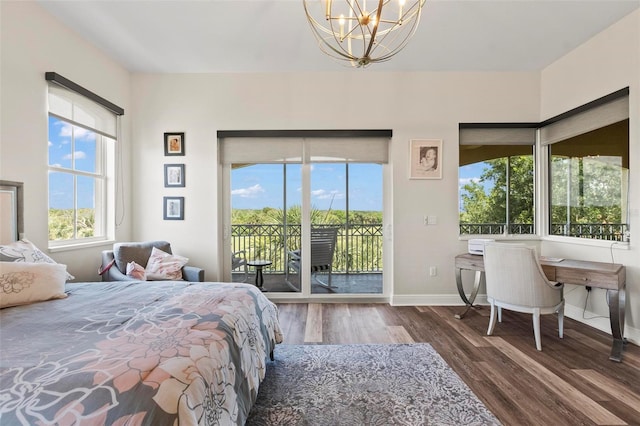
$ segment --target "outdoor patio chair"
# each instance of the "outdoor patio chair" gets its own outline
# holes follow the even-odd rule
[[[238,251],[232,252],[232,271],[233,271],[241,267],[243,268],[244,276],[243,282],[247,282],[248,278],[248,267],[246,257],[245,250],[240,250]]]
[[[332,278],[333,260],[337,238],[338,228],[312,228],[311,233],[311,245],[310,268],[312,276],[317,284],[331,291],[335,291],[335,287],[332,286]],[[291,285],[288,278],[290,268],[300,275],[302,254],[300,249],[292,251],[288,251],[288,258],[286,271],[287,275],[286,280]],[[321,281],[317,275],[319,273],[327,273],[327,282]]]

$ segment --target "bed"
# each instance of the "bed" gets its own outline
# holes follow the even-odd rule
[[[136,425],[244,424],[265,374],[266,362],[276,344],[282,341],[276,306],[251,284],[172,281],[117,281],[94,283],[67,283],[64,288],[67,297],[0,309],[0,424],[5,425],[81,425],[85,424]]]

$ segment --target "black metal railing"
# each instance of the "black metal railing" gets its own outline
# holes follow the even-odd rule
[[[628,225],[620,223],[612,224],[593,223],[579,224],[574,223],[570,224],[562,223],[556,223],[551,225],[550,235],[569,236],[583,238],[616,241],[624,241],[625,234],[628,229]]]
[[[555,223],[551,224],[550,235],[567,236],[582,238],[616,241],[624,241],[624,237],[625,233],[628,229],[628,225],[620,223],[610,224],[595,223],[579,224]],[[459,226],[459,231],[461,235],[504,235],[507,224],[503,223],[485,223],[477,224],[461,223]],[[509,230],[508,234],[517,235],[529,235],[534,234],[534,224],[509,224],[508,226]]]
[[[382,224],[349,224],[347,225],[313,225],[313,227],[324,227],[339,228],[334,256],[333,271],[339,273],[362,273],[383,272],[383,229]],[[273,262],[269,269],[270,273],[285,273],[287,250],[294,250],[301,247],[301,225],[280,225],[276,224],[266,225],[232,224],[231,229],[232,251],[244,250],[247,259],[267,259]]]

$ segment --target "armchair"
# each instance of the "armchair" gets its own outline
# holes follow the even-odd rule
[[[541,352],[540,321],[540,315],[557,313],[558,319],[559,337],[563,338],[563,325],[564,309],[563,284],[551,282],[547,279],[540,265],[535,249],[522,244],[508,243],[486,243],[484,251],[484,262],[487,298],[491,306],[490,320],[487,335],[492,335],[498,314],[498,322],[502,322],[501,308],[533,314],[533,322],[534,336],[537,350]]]
[[[102,281],[129,281],[135,279],[126,275],[126,268],[128,263],[133,261],[144,267],[146,267],[149,258],[154,247],[167,253],[172,254],[170,243],[166,241],[152,241],[148,242],[132,242],[118,243],[114,244],[112,250],[104,250],[101,255],[102,259],[101,267],[99,272],[102,277]],[[195,282],[204,282],[204,270],[197,267],[185,265],[182,269],[183,280]]]

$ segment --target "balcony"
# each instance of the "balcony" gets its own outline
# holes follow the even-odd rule
[[[339,227],[333,265],[332,279],[338,293],[355,293],[382,294],[383,250],[383,224],[349,224],[333,225],[313,225],[313,227]],[[285,281],[287,256],[287,250],[295,250],[301,247],[301,225],[264,224],[235,224],[231,226],[232,251],[244,250],[247,259],[268,259],[274,263],[263,271],[265,286],[269,291],[292,291],[291,286],[287,286]],[[312,293],[326,293],[327,291],[321,287],[312,285]],[[233,281],[243,278],[234,270]]]

